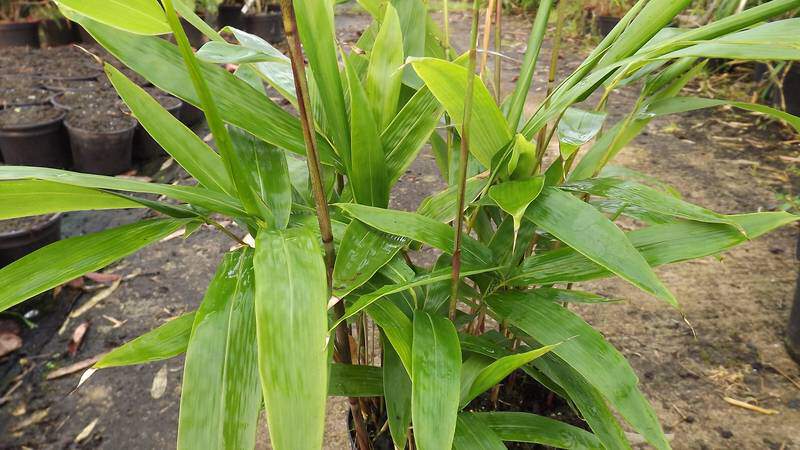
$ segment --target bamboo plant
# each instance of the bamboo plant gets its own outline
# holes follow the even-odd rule
[[[183,1],[130,0],[124,5],[97,0],[58,0],[59,7],[118,59],[158,87],[204,110],[217,147],[213,149],[168,113],[142,89],[109,64],[104,69],[122,99],[143,126],[197,182],[190,185],[169,185],[32,167],[0,166],[0,219],[88,209],[151,208],[158,217],[54,243],[0,270],[0,311],[119,259],[178,231],[212,225],[236,246],[222,258],[200,307],[104,355],[95,368],[140,364],[186,354],[178,430],[178,448],[253,448],[259,412],[265,408],[272,447],[285,450],[322,448],[326,395],[349,397],[353,439],[360,450],[370,449],[376,439],[390,439],[397,448],[444,449],[506,448],[504,442],[538,443],[560,448],[630,448],[622,421],[656,448],[670,448],[656,415],[639,388],[637,376],[620,352],[569,307],[575,303],[603,306],[609,299],[574,288],[573,283],[616,276],[680,312],[679,302],[653,272],[655,266],[718,254],[798,219],[787,212],[721,214],[687,202],[654,179],[608,164],[656,116],[727,104],[773,116],[800,130],[800,119],[765,106],[681,96],[681,89],[701,69],[704,58],[797,60],[800,56],[800,20],[768,20],[800,5],[800,0],[774,0],[696,29],[681,30],[666,28],[690,0],[640,0],[575,71],[552,86],[546,100],[529,116],[524,108],[554,0],[541,0],[515,90],[496,99],[475,72],[479,3],[475,1],[470,49],[461,56],[449,42],[449,32],[429,18],[426,0],[360,0],[374,20],[348,53],[335,40],[333,0],[282,0],[289,57],[255,36],[233,29],[234,44],[201,23]],[[569,403],[586,425],[583,429],[533,413],[471,410],[470,402],[481,395],[503,396],[502,380],[511,375],[531,378]],[[449,187],[428,197],[414,213],[388,208],[391,188],[428,143]],[[616,123],[608,123],[607,100],[621,86],[638,86],[641,94],[630,112]],[[179,15],[201,28],[211,41],[194,53],[179,25]],[[414,264],[408,253],[428,247],[442,252],[432,268]],[[266,95],[265,83],[291,105],[283,110]],[[623,217],[635,220],[637,229],[624,233],[615,223]],[[219,225],[223,216],[236,222],[234,231]],[[177,45],[157,36],[174,32]],[[239,65],[234,75],[220,63]]]

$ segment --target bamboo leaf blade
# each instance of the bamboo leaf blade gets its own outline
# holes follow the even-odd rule
[[[504,450],[507,448],[499,436],[478,417],[471,413],[459,413],[456,428],[453,445],[453,449],[458,450]]]
[[[258,345],[259,370],[272,445],[278,450],[321,448],[325,421],[325,410],[328,381],[327,330],[326,304],[328,300],[326,274],[321,249],[314,234],[305,228],[294,228],[284,231],[263,230],[257,235],[254,262],[256,280],[255,295],[255,314]]]
[[[651,117],[677,113],[681,113],[695,110],[729,105],[743,110],[765,114],[776,119],[784,121],[800,132],[800,117],[791,114],[765,105],[721,99],[716,99],[696,97],[670,97],[653,102],[647,105],[642,112],[642,117]]]
[[[461,354],[458,336],[452,323],[444,317],[434,316],[418,310],[414,315],[413,328],[412,369],[412,396],[411,403],[415,442],[420,450],[448,449],[452,447],[457,418],[460,380]]]
[[[115,209],[138,208],[144,207],[140,203],[112,194],[102,191],[48,181],[38,180],[9,180],[0,182],[0,220],[22,217],[73,211]]]
[[[378,397],[384,395],[384,376],[380,367],[369,366],[365,365],[339,364],[331,364],[330,368],[328,392],[328,396],[351,397]]]
[[[386,404],[387,419],[392,440],[397,448],[405,448],[408,435],[407,431],[411,420],[411,380],[397,353],[389,343],[383,342],[383,373],[384,387],[383,394]]]
[[[593,435],[579,428],[550,418],[522,412],[476,412],[471,414],[483,423],[498,436],[505,441],[533,443],[567,449],[600,449],[604,448],[599,440]]]
[[[40,249],[0,269],[0,285],[4,287],[0,293],[0,312],[25,300],[89,272],[98,270],[176,231],[191,221],[183,219],[152,219],[105,230],[97,233],[61,240]]]
[[[102,356],[101,358],[93,367],[98,369],[142,364],[167,359],[184,353],[188,345],[196,312],[191,312],[171,320],[149,332],[127,342]]]
[[[367,281],[382,267],[390,261],[405,244],[405,240],[385,236],[380,232],[369,227],[356,219],[351,222],[347,227],[338,250],[333,272],[333,284],[334,294],[341,298],[360,286]]]
[[[656,276],[645,259],[628,239],[624,233],[596,209],[573,196],[551,187],[546,187],[531,205],[525,216],[575,250],[634,285],[676,307],[678,302]]]
[[[579,317],[565,308],[553,302],[534,302],[527,294],[519,292],[507,292],[488,297],[486,301],[490,308],[511,324],[539,342],[561,342],[552,351],[576,370],[604,395],[608,400],[637,431],[642,434],[649,443],[660,449],[668,449],[669,445],[653,410],[638,388],[638,379],[626,359],[595,330]]]
[[[153,35],[166,34],[171,31],[163,11],[156,0],[59,0],[55,2],[61,7],[67,9],[67,16],[73,11],[123,31],[146,35]]]
[[[252,264],[253,252],[249,247],[225,255],[196,314],[187,350],[181,395],[178,435],[178,449],[193,449],[206,447],[223,448],[254,448],[258,417],[261,405],[261,388],[259,383],[255,323],[253,312],[255,283]]]
[[[404,37],[402,33],[400,19],[397,12],[390,1],[385,4],[385,13],[373,46],[370,52],[365,84],[366,95],[369,100],[369,106],[379,131],[383,131],[395,115],[398,104],[403,75],[401,68],[403,61],[403,47]]]

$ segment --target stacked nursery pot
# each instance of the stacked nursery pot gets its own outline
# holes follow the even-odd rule
[[[285,37],[281,12],[280,5],[276,4],[262,5],[261,11],[252,9],[244,13],[242,11],[244,7],[242,3],[238,2],[231,2],[219,5],[217,25],[221,30],[227,26],[248,32],[260,37],[266,41],[274,44],[283,41]]]

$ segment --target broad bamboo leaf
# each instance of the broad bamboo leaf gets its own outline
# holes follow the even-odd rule
[[[423,146],[431,136],[439,122],[444,109],[426,86],[424,86],[411,97],[381,134],[381,139],[385,152],[389,183],[394,184],[416,158]]]
[[[607,449],[630,449],[631,447],[620,424],[600,392],[587,381],[583,376],[570,366],[552,353],[534,361],[533,365],[546,377],[556,383],[564,392],[563,397],[570,400],[598,438]]]
[[[333,273],[333,282],[334,294],[341,298],[360,286],[371,278],[382,267],[390,261],[405,244],[406,240],[386,235],[364,224],[358,220],[353,220],[347,227],[338,250]]]
[[[211,41],[224,42],[224,40],[217,31],[213,28],[202,18],[195,12],[195,3],[190,0],[178,0],[174,5],[176,10],[184,20],[199,31]]]
[[[0,269],[0,309],[3,311],[25,300],[78,277],[88,272],[98,270],[176,231],[191,222],[184,219],[152,219],[105,230],[97,233],[61,240],[40,249]]]
[[[500,437],[477,416],[472,413],[459,413],[456,428],[453,445],[453,449],[458,450],[505,450],[506,447]]]
[[[249,131],[261,139],[297,154],[305,155],[305,146],[299,121],[246,83],[216,64],[207,63],[200,64],[202,76],[214,94],[214,100],[224,121]],[[196,106],[201,106],[198,94],[190,82],[187,70],[176,46],[160,38],[121,33],[117,30],[84,17],[79,22],[97,41],[122,62],[158,87]],[[335,160],[333,152],[325,139],[318,139],[321,161],[327,164],[333,164]]]
[[[141,364],[167,359],[185,353],[194,322],[195,312],[191,312],[171,320],[160,326],[124,344],[105,354],[93,367],[98,369]]]
[[[489,296],[486,301],[490,308],[512,325],[540,342],[561,342],[552,351],[576,370],[601,392],[629,423],[653,446],[660,449],[668,449],[669,445],[653,410],[638,388],[638,379],[626,359],[595,330],[574,313],[554,302],[542,301],[537,302],[524,292],[510,292]]]
[[[344,95],[337,58],[334,19],[334,2],[330,0],[295,0],[293,4],[296,15],[298,29],[303,46],[303,50],[309,64],[314,83],[324,101],[316,104],[321,110],[317,114],[323,114],[329,136],[342,160],[348,160],[350,154],[349,125]]]
[[[566,109],[557,127],[558,138],[560,143],[560,151],[561,157],[565,159],[570,157],[577,149],[595,137],[601,129],[606,117],[606,113],[600,112],[586,111],[571,107]]]
[[[344,315],[333,324],[331,331],[339,324],[360,312],[382,298],[408,290],[413,288],[447,280],[452,276],[452,269],[448,268],[444,268],[416,278],[412,280],[398,284],[386,285],[368,294],[362,295],[354,302],[347,307]],[[498,270],[501,267],[493,267],[477,269],[472,269],[468,266],[462,269],[461,276],[464,277]]]
[[[526,218],[539,226],[588,258],[645,291],[677,307],[677,301],[656,276],[643,257],[620,229],[593,207],[568,194],[551,187],[546,187],[533,203],[526,213]]]
[[[505,441],[534,443],[559,448],[579,450],[585,449],[600,450],[604,448],[600,441],[594,435],[579,428],[550,418],[523,412],[476,412],[471,414],[483,423],[498,436]]]
[[[425,198],[417,209],[417,213],[443,223],[447,223],[453,221],[456,213],[458,194],[458,186],[451,186],[444,190]],[[466,180],[465,196],[465,200],[468,204],[473,202],[485,188],[487,181],[485,178],[473,177]]]
[[[135,84],[113,66],[106,64],[105,69],[107,76],[123,100],[146,131],[191,175],[207,188],[234,196],[236,191],[217,153],[209,147],[190,129],[165,109],[143,89]]]
[[[668,53],[659,57],[667,59],[686,57],[698,57],[755,60],[800,60],[800,37],[797,32],[800,22],[800,18],[791,18],[768,23],[746,30],[729,34],[710,40],[692,45],[683,49]],[[684,36],[678,36],[686,42],[695,43]]]
[[[422,311],[417,311],[414,316],[413,329],[412,370],[412,398],[411,403],[415,442],[420,450],[448,449],[452,447],[456,424],[458,407],[461,360],[461,354],[458,336],[452,322],[443,317],[432,315]]]
[[[800,217],[784,212],[767,212],[727,216],[738,224],[738,229],[729,225],[697,222],[691,221],[656,225],[627,233],[628,238],[645,259],[651,267],[699,258],[720,253],[779,227],[797,221]],[[513,286],[526,286],[534,284],[549,284],[561,282],[576,282],[611,276],[611,272],[571,249],[563,248],[527,258],[521,266],[506,282]]]
[[[330,364],[330,377],[328,391],[328,396],[355,397],[378,397],[384,395],[384,387],[382,371],[380,367],[360,365],[342,364]]]
[[[536,145],[532,142],[528,141],[523,135],[519,133],[515,135],[513,145],[511,148],[511,153],[507,163],[507,170],[509,178],[513,180],[527,179],[534,175],[538,164],[536,154],[537,154]],[[503,167],[501,162],[497,167]]]
[[[259,383],[254,308],[255,283],[253,271],[253,251],[247,247],[224,256],[196,314],[186,354],[181,395],[177,448],[182,449],[213,448],[254,448],[258,417],[261,405],[261,389]]]
[[[470,135],[470,151],[480,163],[487,167],[491,165],[492,156],[510,141],[512,137],[508,124],[481,79],[476,74],[475,78],[472,111],[473,122],[481,125],[472,129]],[[416,59],[411,64],[433,94],[442,104],[450,115],[459,122],[464,115],[464,93],[466,89],[467,73],[466,68],[448,61],[430,58]]]
[[[515,181],[511,180],[492,186],[488,192],[489,197],[504,211],[512,216],[514,227],[514,243],[516,243],[516,236],[521,224],[523,215],[530,204],[536,199],[543,189],[545,179],[543,175],[539,175],[528,179]]]
[[[401,33],[403,44],[403,54],[405,58],[412,57],[420,57],[425,56],[427,32],[426,27],[428,16],[428,3],[422,0],[390,0],[398,14],[401,28]],[[406,66],[404,69],[403,80],[406,85],[416,88],[420,88],[423,83],[417,76],[412,67]]]
[[[392,347],[396,352],[408,374],[411,376],[412,358],[413,324],[411,320],[393,302],[376,302],[367,307],[366,311],[373,320],[383,331]]]
[[[72,211],[135,208],[140,208],[144,206],[132,200],[102,191],[42,180],[9,180],[0,182],[0,220],[22,217]]]
[[[686,219],[712,223],[726,223],[730,225],[737,226],[736,222],[729,217],[687,202],[675,197],[639,183],[613,178],[591,178],[559,187],[564,190],[582,192],[618,200],[658,213]]]
[[[120,30],[138,34],[151,35],[168,34],[171,30],[166,19],[164,12],[157,0],[59,0],[55,2],[61,7],[65,7],[69,10],[91,18]]]
[[[400,21],[397,12],[389,1],[385,6],[385,13],[373,46],[369,54],[369,65],[366,76],[365,89],[372,115],[379,131],[383,131],[395,115],[398,105],[403,75],[401,68],[404,60],[403,55],[403,38]],[[351,126],[357,126],[354,122]]]
[[[418,241],[452,254],[454,230],[449,226],[430,218],[413,213],[376,208],[354,204],[337,204],[337,206],[353,217],[377,229],[387,233],[406,237],[413,240]],[[491,251],[482,244],[468,236],[464,236],[462,246],[465,264],[481,267],[489,267],[493,266]]]
[[[352,144],[351,155],[351,162],[348,169],[349,183],[353,192],[353,196],[358,203],[371,206],[387,207],[389,198],[389,191],[388,187],[386,161],[379,134],[378,125],[371,111],[367,96],[357,74],[351,64],[345,64],[349,90],[350,106],[350,121],[352,125],[350,131],[350,140]]]
[[[385,400],[388,425],[393,442],[397,448],[405,448],[408,434],[408,428],[411,421],[411,381],[408,373],[403,366],[402,362],[393,347],[385,341],[383,347],[383,374],[384,386],[383,395]]]
[[[322,447],[328,377],[326,304],[328,300],[326,274],[321,250],[314,234],[306,228],[293,228],[285,231],[261,230],[257,237],[254,261],[256,279],[255,298],[255,314],[258,345],[259,369],[271,441],[276,450],[310,449]]]
[[[239,172],[239,176],[246,178],[248,187],[252,188],[258,200],[269,209],[269,214],[275,228],[280,229],[285,229],[289,221],[292,205],[292,195],[290,177],[285,152],[266,142],[258,139],[254,136],[235,127],[229,129],[233,145],[244,170]]]
[[[284,65],[290,64],[286,56],[282,54],[279,56],[270,52],[264,51],[239,44],[233,44],[226,42],[219,42],[213,41],[205,44],[198,50],[196,54],[198,58],[204,61],[221,64],[245,64],[261,62],[267,62],[280,63]]]
[[[472,400],[482,393],[499,383],[506,377],[516,370],[545,354],[559,345],[554,345],[549,345],[533,350],[522,353],[518,353],[502,357],[493,362],[479,372],[473,381],[466,396],[461,398],[461,407],[465,406]]]
[[[234,216],[242,216],[246,215],[236,200],[229,196],[203,188],[192,186],[177,186],[145,182],[121,177],[114,177],[65,171],[57,169],[22,166],[0,166],[0,180],[30,180],[34,179],[87,188],[155,194],[162,195],[179,201],[193,204],[206,209]]]
[[[728,105],[745,110],[765,114],[779,120],[784,121],[800,132],[800,117],[788,113],[765,105],[727,100],[695,97],[670,97],[653,102],[647,105],[642,112],[642,117],[651,117],[669,114],[680,113],[701,109]]]

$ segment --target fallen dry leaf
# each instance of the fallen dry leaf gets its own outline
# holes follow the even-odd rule
[[[111,283],[118,280],[122,278],[122,276],[118,274],[110,273],[103,273],[93,272],[91,273],[87,273],[84,277],[98,283]]]
[[[159,399],[165,394],[167,386],[167,380],[168,368],[166,364],[158,370],[153,379],[150,394],[153,399]]]
[[[80,316],[86,312],[91,309],[103,300],[109,297],[119,286],[122,280],[118,279],[119,280],[114,281],[112,285],[106,289],[103,290],[94,295],[91,299],[69,314],[69,318],[76,318]]]
[[[0,358],[15,351],[21,347],[23,342],[21,338],[15,334],[9,333],[8,332],[0,334]]]
[[[76,289],[81,289],[84,285],[84,278],[82,277],[78,277],[68,282],[67,285],[68,287]]]
[[[30,426],[38,423],[45,419],[48,415],[48,409],[38,410],[39,411],[34,412],[26,418],[9,429],[13,432],[19,431]]]
[[[59,378],[76,373],[89,367],[95,364],[99,359],[100,355],[84,360],[75,363],[55,370],[49,373],[46,378],[47,380],[51,380]]]
[[[75,356],[82,343],[87,331],[89,327],[89,322],[84,322],[76,327],[68,344],[68,352],[71,357]]]
[[[742,401],[728,397],[724,397],[723,400],[731,405],[746,409],[763,414],[768,415],[772,415],[779,414],[779,411],[771,409],[762,408],[743,401]]]
[[[98,422],[100,418],[96,418],[91,422],[75,437],[74,442],[79,443],[85,440],[90,436]]]
[[[128,319],[121,321],[111,316],[107,315],[106,315],[101,316],[113,324],[112,329],[115,329],[120,327],[126,323]]]
[[[184,235],[186,231],[185,228],[182,228],[161,239],[159,242],[166,242],[182,236]]]

